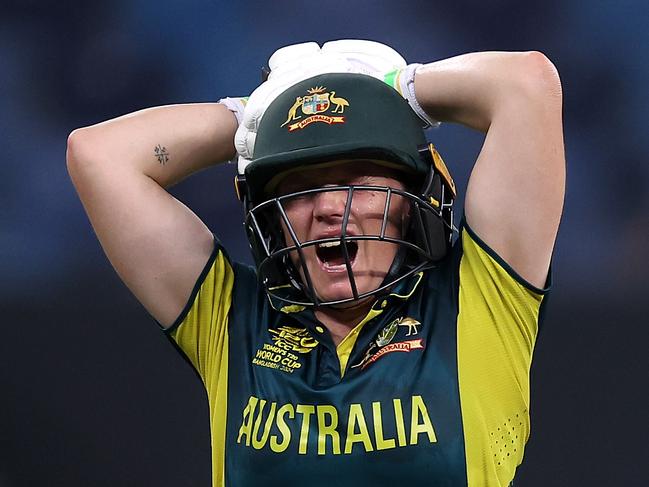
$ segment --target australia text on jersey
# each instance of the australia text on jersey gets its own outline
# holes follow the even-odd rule
[[[259,450],[268,449],[276,453],[282,453],[290,448],[300,454],[312,454],[316,450],[314,429],[317,431],[317,454],[351,454],[355,447],[363,449],[367,452],[390,449],[418,444],[421,434],[430,444],[438,441],[424,399],[419,395],[414,395],[402,405],[402,400],[398,398],[388,401],[371,403],[371,407],[352,402],[346,410],[339,410],[334,405],[322,404],[315,405],[269,402],[251,395],[242,413],[242,421],[238,434],[237,443]],[[371,418],[373,428],[368,428],[366,417]],[[410,421],[404,420],[404,409],[409,413]],[[386,437],[386,431],[394,431],[393,437]],[[310,427],[313,420],[315,428]]]

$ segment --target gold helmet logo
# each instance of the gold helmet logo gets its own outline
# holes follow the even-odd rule
[[[289,108],[286,121],[280,126],[283,127],[289,124],[288,128],[289,132],[301,129],[315,122],[323,122],[328,124],[345,123],[345,117],[340,115],[336,116],[321,115],[328,112],[333,105],[333,109],[330,113],[343,114],[346,107],[350,106],[350,103],[344,98],[337,96],[335,90],[328,91],[324,86],[318,86],[308,89],[306,96],[297,96],[293,105]]]

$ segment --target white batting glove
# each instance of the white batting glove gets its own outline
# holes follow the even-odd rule
[[[396,50],[382,43],[367,40],[343,39],[344,40],[329,41],[322,46],[321,50],[326,53],[333,53],[342,56],[352,64],[356,73],[369,75],[379,79],[383,79],[384,74],[391,71],[405,68],[407,64],[405,60]]]
[[[332,51],[342,55],[351,62],[358,71],[354,71],[379,78],[398,91],[408,102],[415,113],[426,123],[426,127],[438,127],[441,123],[433,119],[426,113],[416,100],[414,85],[414,78],[417,70],[422,64],[407,64],[405,60],[397,51],[386,45],[377,42],[364,40],[346,40],[331,41],[326,43],[322,46],[322,51]]]

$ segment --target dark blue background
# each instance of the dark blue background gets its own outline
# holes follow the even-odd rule
[[[223,96],[248,95],[260,80],[260,69],[276,47],[296,42],[365,37],[391,44],[410,61],[426,62],[478,50],[541,50],[556,64],[563,80],[568,184],[565,212],[554,259],[554,293],[532,367],[532,434],[517,486],[642,486],[647,484],[647,324],[646,297],[649,239],[649,180],[647,122],[649,67],[648,3],[640,0],[579,1],[360,1],[303,2],[293,1],[141,0],[97,1],[5,0],[0,8],[0,310],[0,388],[0,486],[209,486],[210,470],[207,406],[200,383],[115,275],[103,255],[65,170],[66,137],[72,129],[153,105],[216,100]],[[233,166],[221,166],[193,177],[174,188],[173,193],[196,211],[222,239],[234,258],[250,260],[241,225],[242,214],[232,190]],[[430,134],[463,189],[483,137],[463,127],[446,125]]]

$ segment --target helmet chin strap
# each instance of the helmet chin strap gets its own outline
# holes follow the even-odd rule
[[[386,283],[395,279],[398,275],[399,269],[400,271],[406,259],[407,249],[404,247],[400,246],[390,267],[383,281],[379,287],[383,287]],[[377,299],[382,295],[390,294],[391,290],[390,288],[387,288],[377,295]]]
[[[392,263],[382,282],[379,286],[379,288],[383,287],[386,283],[396,279],[405,262],[407,255],[407,248],[403,246],[399,245]],[[402,217],[402,222],[401,235],[405,239],[408,233],[408,228],[410,224],[410,216],[409,214]],[[387,288],[376,295],[377,299],[381,296],[389,294],[391,292],[391,288]]]

